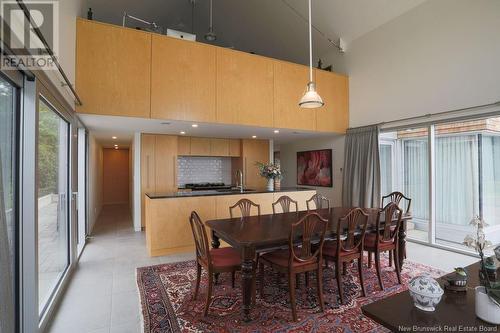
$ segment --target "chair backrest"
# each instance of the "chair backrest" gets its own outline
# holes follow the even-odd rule
[[[295,204],[295,212],[298,212],[298,202],[292,199],[288,196],[284,195],[279,198],[276,202],[272,203],[273,214],[276,214],[276,206],[279,204],[281,206],[282,210],[283,213],[287,213],[290,212],[290,208],[291,204]]]
[[[312,212],[307,214],[297,222],[291,225],[291,229],[289,239],[289,265],[291,266],[294,261],[314,263],[320,261],[322,257],[322,250],[326,231],[328,223],[328,220],[323,218],[316,212]],[[312,241],[319,239],[319,245],[313,253],[311,247]],[[298,237],[300,240],[300,253],[296,253],[295,248]]]
[[[330,209],[330,200],[324,196],[318,193],[313,195],[310,199],[306,201],[307,209],[309,211],[314,209],[318,210],[323,209]],[[314,202],[316,208],[312,208],[310,204]]]
[[[256,207],[257,209],[258,216],[260,216],[260,205],[255,203],[248,199],[244,198],[240,200],[239,200],[236,204],[230,207],[229,208],[231,218],[234,218],[233,210],[239,208],[241,212],[241,216],[243,217],[247,217],[251,215],[251,210],[252,206]]]
[[[381,208],[385,207],[386,203],[393,202],[398,206],[400,207],[400,203],[403,198],[406,202],[406,206],[403,211],[404,215],[410,212],[411,204],[411,198],[406,197],[403,193],[395,191],[387,195],[382,197],[381,206]]]
[[[193,235],[195,243],[197,259],[203,262],[208,265],[211,263],[210,252],[209,246],[208,239],[204,223],[201,220],[198,214],[194,210],[190,216],[190,222]]]
[[[337,226],[337,235],[338,239],[337,244],[337,255],[341,252],[362,252],[363,250],[364,237],[367,229],[369,215],[364,212],[361,208],[353,208],[344,216],[339,218]],[[340,236],[345,234],[345,238]]]
[[[393,202],[389,202],[386,206],[379,211],[378,215],[376,229],[377,227],[377,244],[380,242],[385,243],[392,242],[396,242],[400,226],[401,227],[403,211],[399,208],[397,204]],[[394,219],[396,222],[395,228],[392,228]],[[383,216],[383,222],[382,219],[382,214]]]

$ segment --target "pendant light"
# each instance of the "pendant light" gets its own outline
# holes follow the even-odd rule
[[[313,80],[312,54],[312,32],[311,9],[311,0],[309,0],[309,51],[309,81],[306,88],[305,92],[298,105],[302,108],[318,108],[323,106],[324,104],[323,100],[317,92],[315,83]]]
[[[209,31],[205,34],[204,39],[210,42],[211,42],[215,41],[217,37],[213,30],[213,5],[212,0],[210,0],[210,4],[209,21],[210,19],[209,27]]]

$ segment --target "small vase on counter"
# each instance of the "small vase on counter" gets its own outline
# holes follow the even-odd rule
[[[274,191],[274,179],[268,179],[267,188],[268,191]]]

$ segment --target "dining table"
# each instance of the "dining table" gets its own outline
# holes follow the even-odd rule
[[[251,322],[253,280],[255,279],[255,270],[256,266],[254,262],[257,254],[288,247],[291,227],[292,224],[298,222],[308,211],[301,211],[253,216],[208,220],[205,224],[211,229],[212,237],[212,248],[220,248],[221,239],[240,252],[241,258],[242,300],[242,319],[246,322]],[[337,240],[337,226],[339,219],[348,213],[353,207],[332,207],[334,208],[315,210],[319,215],[328,220],[328,225],[325,240]],[[405,214],[402,218],[402,226],[398,233],[399,259],[400,267],[403,266],[406,243],[406,222],[411,219],[411,214]],[[368,216],[368,223],[367,232],[373,232],[376,228],[376,224],[380,210],[376,208],[364,208],[363,210]],[[383,214],[379,218],[385,222],[385,218]],[[394,217],[390,224],[396,224]]]

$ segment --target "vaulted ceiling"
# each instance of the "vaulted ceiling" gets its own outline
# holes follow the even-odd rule
[[[214,44],[285,60],[304,64],[308,63],[307,0],[213,0],[214,28],[218,38]],[[313,0],[313,24],[329,38],[336,41],[340,36],[347,44],[422,3],[427,0]],[[154,22],[163,27],[189,32],[193,29],[198,41],[205,42],[203,38],[209,27],[209,0],[86,0],[87,7],[92,7],[95,20],[121,25],[123,12]],[[314,58],[319,58],[336,50],[327,40],[317,32],[313,32]],[[141,26],[141,24],[129,21],[129,27]],[[194,12],[192,8],[192,1],[194,1]]]

